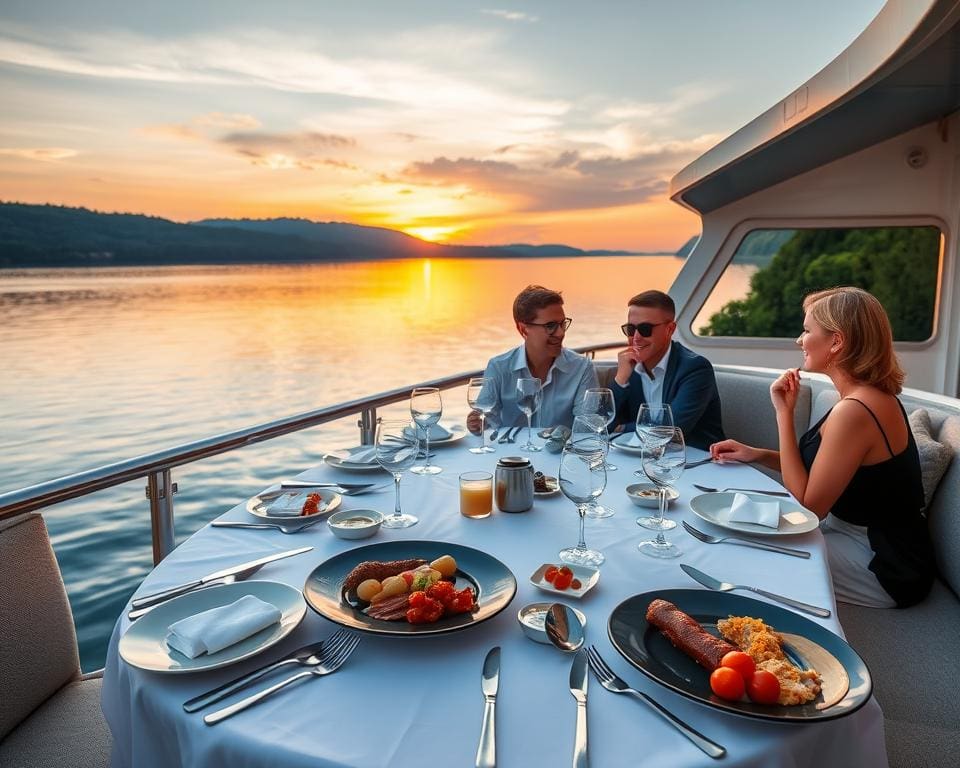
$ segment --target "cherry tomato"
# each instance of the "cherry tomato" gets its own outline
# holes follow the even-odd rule
[[[558,573],[561,573],[565,575],[569,575],[572,579],[573,575],[573,571],[567,566],[565,565],[558,568]]]
[[[571,583],[571,588],[575,590],[578,590],[582,588],[582,582],[578,579],[574,578]]]
[[[775,675],[768,671],[760,669],[755,671],[747,685],[747,692],[751,700],[757,703],[764,704],[777,704],[780,692],[780,685]]]
[[[559,590],[567,590],[571,585],[573,580],[572,573],[567,568],[565,573],[562,567],[558,572],[553,583],[555,588]]]
[[[721,698],[732,701],[738,700],[744,695],[745,689],[744,679],[737,670],[729,667],[721,666],[716,669],[711,673],[710,680],[711,689],[715,694]]]
[[[721,666],[735,669],[743,678],[745,682],[749,682],[753,675],[756,667],[753,658],[746,653],[739,651],[732,651],[724,655],[721,661]]]
[[[411,595],[408,602],[409,608],[406,614],[407,621],[412,624],[425,623],[431,623],[436,621],[443,615],[444,607],[439,601],[429,597],[423,591],[418,591]]]
[[[544,579],[548,582],[553,583],[556,576],[558,572],[558,567],[551,565],[546,570],[544,574]]]

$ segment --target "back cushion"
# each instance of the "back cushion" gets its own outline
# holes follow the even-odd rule
[[[939,442],[949,446],[953,452],[953,460],[948,467],[927,507],[928,520],[938,568],[941,575],[955,593],[960,595],[960,416],[948,415],[940,423],[936,438]],[[930,409],[931,416],[935,416],[935,411]]]
[[[0,740],[4,737],[50,696],[79,675],[79,658],[72,615],[58,565],[51,547],[44,522],[40,515],[31,514],[0,523],[0,630],[3,634],[0,648]]]
[[[717,371],[716,375],[721,401],[724,433],[729,437],[755,447],[777,450],[779,446],[779,440],[774,410],[769,395],[769,388],[773,379],[766,376]],[[805,431],[809,423],[811,407],[811,391],[808,384],[802,383],[794,415],[794,420],[798,437]]]

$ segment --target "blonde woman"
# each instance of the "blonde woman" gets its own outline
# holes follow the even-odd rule
[[[729,439],[711,445],[714,459],[757,462],[781,472],[786,489],[821,518],[837,600],[872,607],[904,607],[921,601],[928,594],[933,578],[933,561],[923,508],[923,493],[918,451],[903,407],[896,396],[901,392],[904,375],[895,356],[890,323],[882,306],[874,296],[859,288],[843,287],[812,293],[805,298],[803,331],[797,341],[803,352],[802,370],[827,374],[842,399],[815,425],[797,441],[792,417],[799,390],[800,369],[787,369],[769,388],[779,431],[779,451],[754,448]]]

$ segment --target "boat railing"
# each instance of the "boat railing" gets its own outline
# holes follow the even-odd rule
[[[149,501],[154,564],[158,563],[175,548],[173,498],[178,488],[172,477],[172,469],[207,458],[358,414],[358,426],[362,445],[374,442],[377,409],[406,400],[414,387],[431,386],[445,390],[465,385],[470,378],[482,375],[481,369],[425,381],[324,408],[210,437],[0,494],[0,520],[44,508],[143,478],[147,479],[146,496]],[[596,352],[621,347],[620,341],[575,348],[579,352],[593,358]]]

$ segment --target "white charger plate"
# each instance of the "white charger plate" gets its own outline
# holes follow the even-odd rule
[[[448,445],[459,441],[465,438],[467,434],[466,428],[462,425],[454,425],[449,427],[444,426],[450,433],[448,436],[440,439],[431,438],[430,443],[431,448],[435,447]],[[421,443],[425,442],[421,437]]]
[[[690,506],[696,515],[707,522],[729,530],[761,536],[779,536],[800,534],[815,530],[819,525],[819,518],[812,512],[790,499],[784,499],[762,494],[744,494],[753,500],[766,502],[780,501],[780,521],[777,529],[758,524],[726,521],[725,516],[730,510],[736,493],[730,492],[718,492],[698,495],[691,499]]]
[[[118,643],[119,654],[131,666],[160,673],[185,673],[218,668],[232,664],[255,655],[278,643],[298,626],[306,612],[306,603],[301,592],[295,588],[282,583],[269,581],[243,581],[193,591],[160,605],[133,623]],[[182,619],[213,608],[231,604],[245,595],[252,595],[279,608],[283,614],[280,621],[214,654],[204,654],[192,659],[168,648],[164,639],[171,624]]]
[[[635,433],[622,433],[611,436],[609,443],[610,446],[622,452],[639,456],[643,454],[643,449],[639,442],[639,439]]]
[[[248,500],[246,507],[247,511],[254,515],[270,522],[287,523],[310,520],[317,516],[327,515],[337,509],[342,501],[341,495],[327,488],[311,488],[305,487],[283,491],[267,491],[257,495]],[[281,496],[285,496],[292,507],[301,507],[311,493],[318,493],[321,497],[321,511],[310,515],[280,514],[269,514],[273,504],[281,500]]]

